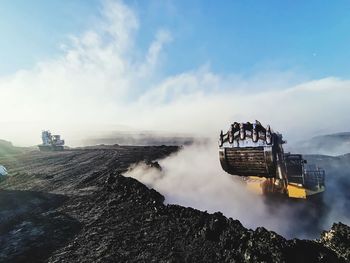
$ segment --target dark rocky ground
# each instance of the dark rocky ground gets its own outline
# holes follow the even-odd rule
[[[7,167],[10,175],[0,183],[0,262],[350,262],[350,228],[340,223],[334,224],[331,230],[323,233],[319,240],[288,240],[263,228],[252,230],[245,229],[239,221],[226,218],[221,213],[210,214],[193,209],[172,205],[163,205],[164,197],[157,192],[149,189],[135,179],[122,176],[131,164],[143,161],[150,163],[155,160],[164,157],[177,150],[177,147],[129,147],[116,146],[112,147],[99,147],[50,153],[27,152],[0,158],[0,163]]]

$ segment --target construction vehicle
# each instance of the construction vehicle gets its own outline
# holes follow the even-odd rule
[[[225,134],[221,130],[219,141],[219,155],[222,168],[228,173],[232,175],[241,176],[247,184],[249,188],[261,194],[268,195],[282,194],[291,198],[306,199],[312,199],[325,191],[325,171],[314,165],[307,165],[307,161],[303,159],[301,154],[284,153],[282,145],[286,143],[283,139],[282,135],[274,131],[268,126],[264,127],[258,120],[253,123],[240,123],[234,122]]]
[[[62,140],[60,135],[52,135],[50,131],[44,130],[46,131],[42,131],[42,144],[38,146],[41,152],[42,151],[60,151],[64,150],[64,146],[65,142],[66,141]]]

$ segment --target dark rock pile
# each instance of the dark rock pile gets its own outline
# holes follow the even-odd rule
[[[337,223],[332,225],[332,227],[330,231],[324,231],[321,236],[320,242],[324,245],[336,252],[338,256],[344,259],[348,262],[350,262],[350,228],[346,225],[341,223]]]
[[[287,240],[281,236],[262,227],[252,230],[244,228],[240,222],[224,216],[220,213],[209,214],[195,209],[182,207],[177,205],[165,205],[163,196],[132,178],[122,176],[129,165],[142,161],[151,166],[157,167],[155,160],[173,152],[178,148],[160,147],[117,147],[113,149],[95,149],[55,153],[37,153],[18,157],[16,161],[4,159],[10,173],[15,174],[9,181],[0,183],[1,193],[10,193],[11,189],[21,189],[30,201],[26,202],[27,210],[18,208],[21,212],[19,217],[5,228],[1,223],[0,240],[0,249],[2,257],[0,261],[9,262],[187,262],[349,262],[349,226],[336,223],[330,231],[324,232],[320,240]],[[32,235],[33,229],[40,234]],[[17,244],[16,251],[11,248]],[[19,199],[16,205],[21,204]],[[0,206],[5,207],[0,201]]]
[[[27,191],[0,191],[0,262],[36,262],[45,261],[48,256],[59,247],[63,245],[79,231],[80,227],[80,223],[76,220],[63,213],[53,210],[66,200],[65,196]]]
[[[275,233],[259,227],[255,231],[244,228],[239,221],[226,218],[220,213],[210,214],[193,209],[174,205],[163,205],[163,196],[131,178],[126,178],[120,175],[110,175],[106,181],[103,191],[91,197],[94,201],[85,203],[86,207],[80,206],[83,211],[86,222],[81,232],[66,246],[57,251],[48,261],[53,262],[72,262],[78,258],[93,262],[204,262],[346,262],[344,257],[322,242],[302,240],[287,240]],[[348,243],[344,240],[339,243],[347,251],[349,250]],[[343,225],[343,231],[349,231],[349,227]],[[65,211],[69,212],[69,207],[65,207]],[[90,211],[87,216],[86,211]]]

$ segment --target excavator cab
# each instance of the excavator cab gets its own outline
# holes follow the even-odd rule
[[[325,174],[324,170],[316,167],[310,168],[312,166],[305,167],[306,161],[303,159],[301,154],[285,154],[282,146],[285,142],[280,134],[273,131],[268,125],[265,129],[258,120],[253,123],[242,123],[234,122],[225,134],[222,130],[219,137],[219,152],[220,162],[223,170],[232,175],[243,177],[250,188],[257,189],[263,194],[270,193],[282,193],[294,198],[304,198],[324,191],[324,180]]]
[[[301,154],[293,154],[287,153],[289,154],[285,154],[285,160],[287,172],[287,177],[289,182],[295,183],[302,184],[304,180],[303,173],[304,165],[304,161]]]
[[[288,153],[285,154],[286,174],[288,182],[288,192],[290,197],[317,195],[315,194],[322,193],[325,189],[325,170],[321,169],[315,165],[305,165],[308,163],[303,159],[301,154],[292,154]]]

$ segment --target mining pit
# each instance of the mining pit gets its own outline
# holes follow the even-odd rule
[[[160,168],[156,161],[179,150],[178,146],[100,146],[55,152],[26,151],[11,155],[0,157],[0,163],[7,168],[9,175],[0,182],[0,262],[350,262],[350,227],[341,223],[335,223],[331,229],[322,233],[318,240],[287,239],[262,227],[253,230],[247,229],[237,220],[223,216],[220,212],[212,214],[187,207],[164,204],[164,197],[159,193],[147,187],[135,179],[122,176],[131,165],[141,162]]]

